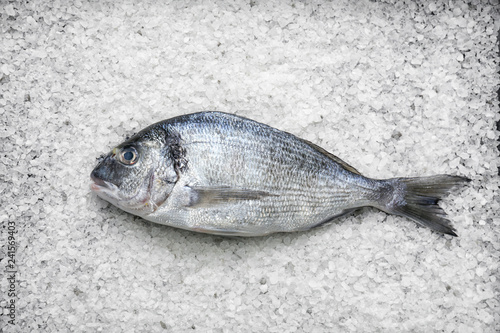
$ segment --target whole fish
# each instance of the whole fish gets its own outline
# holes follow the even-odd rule
[[[303,231],[323,224],[361,207],[372,206],[391,214],[408,217],[419,224],[445,234],[457,236],[445,213],[438,205],[438,201],[454,187],[470,180],[465,177],[446,175],[378,180],[365,177],[345,162],[316,145],[293,135],[243,117],[219,112],[202,112],[175,117],[151,125],[116,147],[100,161],[91,174],[91,188],[99,196],[125,211],[153,222],[204,233],[241,236],[259,236],[277,232]]]

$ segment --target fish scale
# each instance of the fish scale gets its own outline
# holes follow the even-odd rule
[[[93,182],[92,189],[101,197],[126,211],[154,222],[180,228],[213,234],[247,236],[258,236],[278,232],[303,231],[322,224],[359,207],[372,206],[389,213],[408,217],[418,223],[444,233],[456,235],[443,210],[437,205],[438,201],[454,187],[468,181],[464,177],[444,175],[415,178],[397,178],[377,180],[366,177],[340,159],[314,144],[290,134],[246,118],[220,112],[201,112],[173,118],[151,125],[117,147],[98,164],[91,175]]]
[[[180,211],[180,217],[175,218],[180,227],[189,228],[197,228],[214,227],[218,230],[224,229],[231,233],[229,226],[235,224],[252,226],[251,233],[265,233],[307,228],[313,226],[304,224],[307,218],[311,224],[317,224],[331,216],[337,215],[346,208],[340,201],[344,198],[348,200],[354,195],[345,195],[341,187],[336,186],[334,174],[343,171],[334,164],[328,164],[326,157],[311,149],[303,149],[307,146],[287,133],[280,132],[253,122],[243,122],[238,118],[229,118],[221,123],[218,118],[211,122],[195,123],[185,122],[174,127],[181,137],[190,161],[188,170],[184,176],[187,185],[220,186],[236,187],[251,191],[264,191],[275,195],[260,199],[258,209],[269,213],[260,215],[248,211],[244,200],[239,204],[243,210],[227,203],[223,208],[236,211],[230,214],[231,218],[218,221],[214,218],[206,218],[212,214],[217,217],[220,207],[211,207],[196,211]],[[169,214],[171,207],[154,212],[160,218]],[[226,167],[234,161],[241,163],[240,167],[227,172]],[[295,181],[289,182],[283,175],[283,169],[291,174],[287,178]],[[271,146],[278,154],[270,155]],[[202,223],[206,220],[210,220],[208,226]],[[240,126],[231,125],[231,120]],[[170,220],[174,219],[170,212]]]

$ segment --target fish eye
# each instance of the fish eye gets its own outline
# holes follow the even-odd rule
[[[126,165],[132,165],[136,163],[138,159],[138,154],[135,148],[131,147],[127,147],[127,148],[122,149],[118,155],[118,160],[122,163]]]

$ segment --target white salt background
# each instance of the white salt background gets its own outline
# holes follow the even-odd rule
[[[7,222],[14,221],[17,229],[16,326],[8,324],[4,308],[0,328],[6,332],[256,332],[498,332],[500,328],[500,233],[500,202],[496,121],[500,118],[497,97],[499,1],[435,1],[416,3],[409,1],[231,1],[68,1],[26,1],[0,2],[0,221],[2,225],[1,265],[6,266]],[[369,177],[421,176],[444,173],[468,176],[473,182],[442,201],[460,237],[441,236],[408,220],[366,208],[333,224],[306,232],[245,239],[210,236],[153,224],[123,212],[90,193],[88,177],[98,158],[127,136],[158,120],[201,110],[219,110],[249,117],[315,142],[340,157]],[[1,306],[6,306],[8,282],[1,266]]]

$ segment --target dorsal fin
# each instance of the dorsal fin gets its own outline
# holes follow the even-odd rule
[[[307,140],[303,139],[300,139],[304,142],[316,150],[325,155],[332,160],[337,163],[346,170],[361,176],[361,173],[351,166],[336,156],[330,153],[324,149],[313,143]]]

